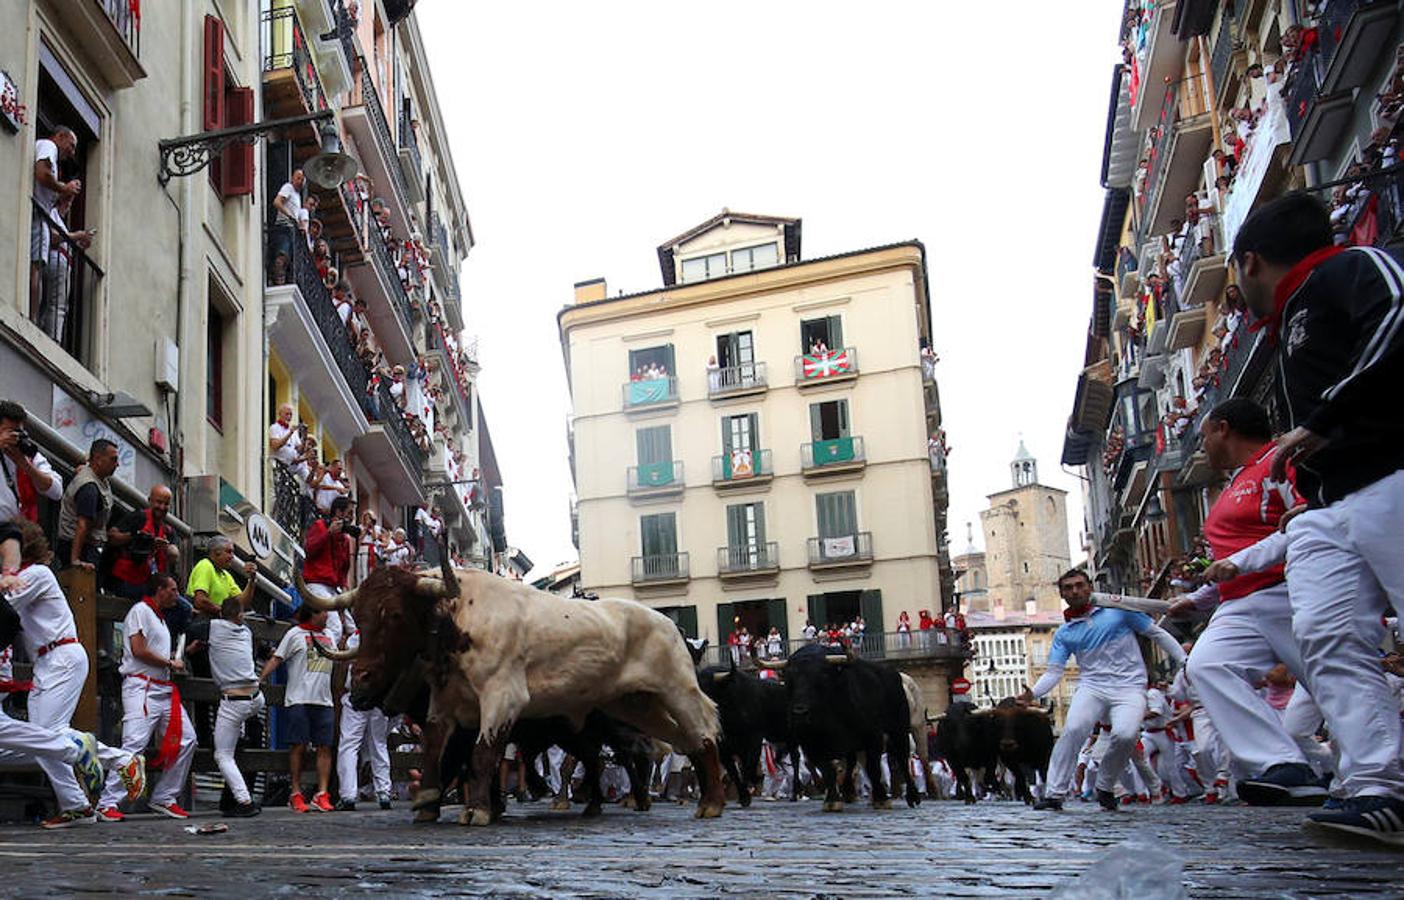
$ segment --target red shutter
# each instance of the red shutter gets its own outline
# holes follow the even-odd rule
[[[224,98],[225,89],[223,60],[224,24],[218,17],[206,15],[204,25],[203,94],[203,130],[215,130],[224,127],[225,121]]]
[[[221,178],[220,185],[221,194],[225,198],[252,194],[254,186],[254,145],[240,141],[228,145],[223,153],[220,169]],[[254,120],[254,97],[252,88],[236,87],[229,90],[226,102],[226,120],[225,127],[252,124]]]

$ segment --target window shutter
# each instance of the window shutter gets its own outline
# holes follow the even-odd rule
[[[822,418],[822,403],[814,403],[809,405],[811,428],[811,439],[816,442],[824,439],[823,423]]]
[[[841,316],[836,315],[828,317],[829,349],[836,352],[844,346],[843,340],[842,321]]]
[[[698,629],[697,612],[695,606],[675,607],[676,616],[674,620],[687,637],[696,640],[698,636]]]
[[[827,603],[827,594],[815,594],[807,596],[808,612],[809,616],[808,621],[817,628],[823,628],[828,624]]]
[[[883,615],[882,593],[880,589],[871,589],[860,592],[860,614],[864,620],[867,634],[876,636],[884,630]]]
[[[223,152],[221,163],[221,195],[226,198],[253,194],[254,185],[254,145],[240,141],[230,144]],[[228,127],[251,124],[254,120],[254,97],[252,88],[240,87],[229,90],[226,111]]]
[[[675,361],[674,348],[672,344],[666,344],[664,348],[665,361],[664,365],[666,372],[669,376],[674,376],[678,374],[676,368]]]
[[[767,613],[769,624],[779,630],[782,640],[789,641],[786,601],[784,598],[774,598],[767,600]]]
[[[848,403],[846,399],[841,399],[836,401],[836,405],[838,428],[838,433],[837,437],[849,437]]]
[[[215,130],[224,127],[225,120],[224,99],[225,92],[223,58],[224,28],[222,20],[215,16],[206,15],[204,25],[203,111],[202,123],[204,130]]]
[[[717,640],[718,646],[723,648],[727,647],[727,639],[734,627],[734,603],[718,603],[716,608],[718,629]],[[727,649],[720,650],[724,662],[730,659]]]

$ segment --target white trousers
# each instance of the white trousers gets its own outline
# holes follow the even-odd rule
[[[168,725],[171,711],[172,688],[154,684],[132,677],[124,677],[122,688],[123,717],[122,730],[123,737],[122,748],[129,755],[142,752],[154,737],[159,745]],[[174,762],[165,770],[150,791],[150,802],[154,805],[167,805],[175,801],[186,781],[196,747],[196,734],[189,710],[182,707],[180,749]],[[116,772],[109,775],[99,808],[115,807],[127,794]]]
[[[1323,509],[1311,510],[1292,520],[1288,527],[1287,575],[1293,615],[1293,632],[1301,648],[1309,688],[1328,725],[1339,760],[1340,789],[1345,797],[1386,796],[1404,798],[1404,768],[1401,764],[1401,732],[1398,707],[1379,662],[1378,648],[1385,634],[1381,618],[1390,605],[1404,607],[1404,472],[1400,470]]]
[[[267,703],[261,694],[255,694],[248,700],[222,699],[218,708],[214,732],[214,758],[225,781],[236,801],[242,804],[249,804],[252,798],[244,778],[235,761],[235,752],[238,740],[242,736],[246,722],[260,713]]]
[[[1173,795],[1186,797],[1191,792],[1188,775],[1178,766],[1174,743],[1165,731],[1143,732],[1142,744],[1162,785],[1168,786]]]
[[[1241,777],[1256,777],[1275,764],[1308,762],[1300,745],[1284,726],[1282,718],[1254,687],[1280,661],[1299,681],[1298,692],[1307,681],[1301,653],[1292,631],[1292,612],[1286,584],[1279,584],[1221,604],[1192,650],[1188,661],[1189,675],[1222,740],[1232,756]]]
[[[1224,746],[1220,734],[1207,710],[1200,706],[1192,711],[1191,718],[1194,734],[1196,772],[1208,791],[1215,782],[1229,783],[1231,756]]]
[[[349,691],[343,694],[341,702],[340,731],[337,749],[338,794],[341,800],[355,803],[359,794],[359,763],[361,749],[365,748],[370,762],[374,787],[377,794],[389,794],[391,789],[390,766],[388,746],[388,718],[378,709],[361,711],[351,708]]]
[[[1145,687],[1131,686],[1114,690],[1079,684],[1070,703],[1063,731],[1056,743],[1051,758],[1048,773],[1046,797],[1064,799],[1070,791],[1075,774],[1079,752],[1098,721],[1110,721],[1111,727],[1107,749],[1097,769],[1096,788],[1109,791],[1122,771],[1139,737],[1146,708]]]

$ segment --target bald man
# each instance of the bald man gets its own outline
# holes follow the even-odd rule
[[[107,536],[107,568],[106,588],[111,592],[132,599],[142,599],[153,574],[173,572],[179,556],[173,530],[167,520],[173,494],[167,486],[158,484],[149,490],[147,508],[132,512],[117,524],[109,526]]]

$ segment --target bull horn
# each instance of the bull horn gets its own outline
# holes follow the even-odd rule
[[[828,654],[824,656],[824,661],[829,664],[845,664],[852,661],[852,657],[847,654]]]
[[[458,598],[460,587],[458,580],[452,569],[448,546],[447,535],[446,531],[440,535],[439,546],[441,565],[441,573],[444,584],[444,589],[441,596],[448,599]]]
[[[732,673],[729,671],[720,671],[712,673],[712,678],[714,682],[721,682],[729,678]]]
[[[789,660],[771,660],[759,659],[756,664],[761,668],[778,671],[784,669]]]
[[[344,649],[335,649],[326,647],[319,641],[314,640],[313,645],[317,653],[325,658],[336,661],[347,661],[355,658],[359,653],[359,644],[357,647]]]
[[[300,570],[295,572],[295,584],[304,604],[316,610],[330,612],[348,609],[352,607],[356,598],[356,589],[351,589],[332,598],[323,598],[316,595],[310,590]]]
[[[446,597],[449,590],[446,581],[439,577],[429,576],[421,576],[416,580],[415,591],[424,596],[439,599]]]

